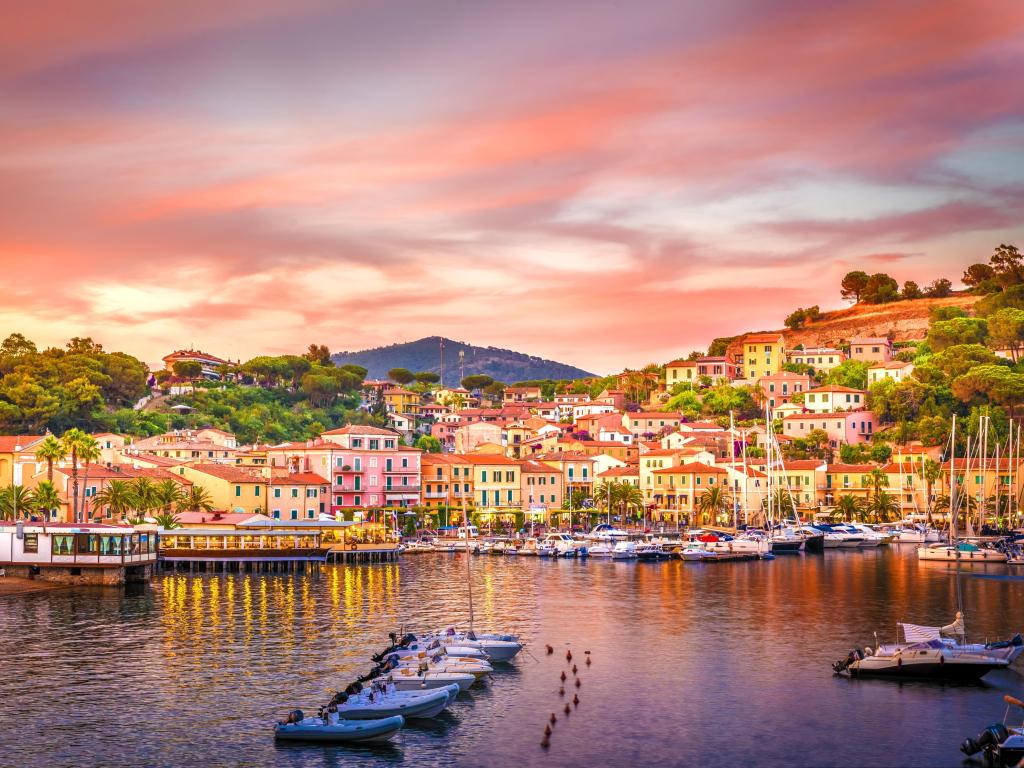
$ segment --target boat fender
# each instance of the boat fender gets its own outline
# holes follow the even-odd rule
[[[902,659],[903,658],[899,657],[897,659],[897,667],[900,668],[902,667]]]
[[[940,653],[940,658],[939,660],[940,666],[945,664],[945,655]]]

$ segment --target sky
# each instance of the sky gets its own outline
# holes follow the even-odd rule
[[[841,307],[838,283],[848,270],[887,271],[899,280],[958,279],[969,263],[986,260],[1000,242],[1024,243],[1024,3],[1012,0],[846,2],[522,0],[469,1],[183,0],[177,2],[12,0],[0,32],[0,333],[19,331],[45,346],[82,334],[153,363],[173,349],[190,346],[232,359],[303,351],[311,342],[349,351],[440,334],[473,343],[508,347],[604,373],[705,349],[713,337],[775,327],[797,306]]]

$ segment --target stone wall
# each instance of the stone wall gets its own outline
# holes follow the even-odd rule
[[[9,565],[3,567],[6,573],[12,576],[27,578],[33,578],[45,581],[71,585],[119,585],[125,582],[125,567],[95,568],[79,568],[77,575],[73,574],[74,568],[63,566],[39,566],[39,571],[34,577],[31,573],[31,566]]]

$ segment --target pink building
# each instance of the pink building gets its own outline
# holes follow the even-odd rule
[[[892,358],[892,342],[886,337],[856,337],[850,340],[850,359],[871,362],[889,362]]]
[[[323,433],[321,438],[303,443],[290,443],[270,448],[267,452],[271,467],[285,467],[294,472],[314,472],[330,479],[331,511],[336,512],[342,509],[413,506],[419,503],[421,482],[421,451],[402,445],[399,434],[392,430],[362,425],[352,425]]]
[[[710,378],[713,384],[718,384],[731,381],[738,377],[737,366],[726,357],[722,356],[720,357],[705,357],[697,359],[697,373],[698,377],[706,377]]]
[[[795,393],[808,391],[811,387],[811,380],[809,374],[799,374],[788,371],[783,371],[772,375],[765,376],[758,380],[758,385],[761,390],[763,401],[768,403],[770,408],[774,408],[780,405],[791,402],[792,397]]]
[[[831,413],[815,413],[794,414],[783,418],[783,435],[792,438],[806,438],[811,431],[822,428],[828,435],[831,448],[837,448],[842,444],[852,444],[868,442],[877,428],[877,419],[871,411],[858,411]]]

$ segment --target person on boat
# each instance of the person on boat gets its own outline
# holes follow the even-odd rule
[[[340,716],[336,704],[332,704],[328,707],[327,714],[327,725],[332,726],[338,725]]]

